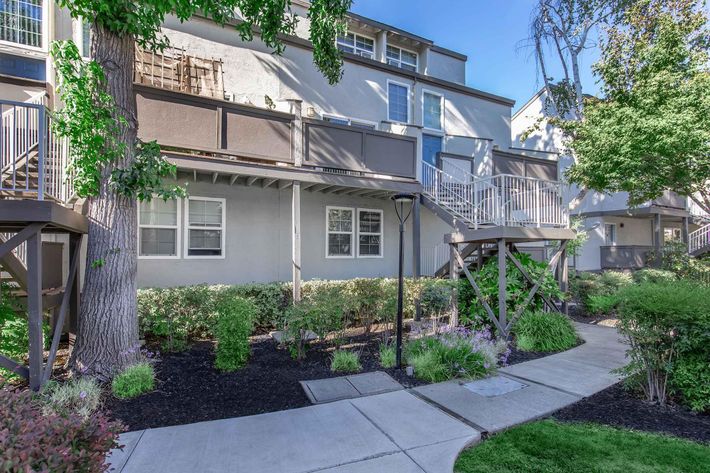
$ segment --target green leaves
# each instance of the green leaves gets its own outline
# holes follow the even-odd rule
[[[170,163],[161,155],[160,146],[154,141],[147,143],[138,140],[135,157],[128,167],[113,169],[111,176],[111,184],[116,192],[129,198],[150,201],[154,196],[166,200],[187,196],[186,188],[177,185],[169,186],[164,183],[163,178],[170,177],[176,177],[177,170],[176,166]]]

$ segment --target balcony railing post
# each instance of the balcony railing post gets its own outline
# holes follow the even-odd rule
[[[535,206],[536,212],[536,216],[537,228],[541,227],[541,210],[540,187],[540,181],[535,181],[535,186],[536,190],[535,197],[533,205]]]
[[[38,137],[38,200],[44,200],[44,168],[46,160],[46,149],[48,129],[46,118],[46,112],[44,106],[39,106],[38,109],[39,114],[38,121],[39,124]],[[28,183],[29,181],[29,173],[28,175]],[[29,161],[29,156],[27,158]]]

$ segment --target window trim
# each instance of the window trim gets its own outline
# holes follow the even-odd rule
[[[357,125],[353,125],[353,121],[354,122],[365,125],[370,125],[374,127],[374,130],[378,130],[378,123],[374,121],[356,118],[343,116],[338,115],[329,113],[322,113],[321,116],[324,121],[329,121],[326,119],[334,119],[338,120],[347,121],[347,125],[341,125],[343,126],[353,126],[357,127]],[[337,122],[333,124],[340,125]]]
[[[86,51],[84,49],[84,41],[85,37],[84,32],[84,25],[87,24],[89,25],[89,46],[88,44],[89,50],[91,46],[90,41],[90,31],[91,23],[84,18],[85,17],[81,17],[74,20],[74,24],[76,29],[74,41],[78,48],[81,56],[83,59],[88,60],[90,59],[90,51]]]
[[[604,240],[605,246],[617,246],[618,238],[617,228],[617,224],[616,223],[612,223],[604,222]],[[613,237],[613,242],[609,243],[608,241],[607,234],[607,227],[610,226],[614,228],[613,233],[614,239]]]
[[[48,45],[47,36],[49,32],[48,24],[49,6],[49,0],[42,0],[42,5],[41,12],[42,10],[41,29],[41,46],[34,46],[28,45],[18,42],[4,40],[0,40],[0,45],[9,46],[22,49],[28,51],[47,53],[48,51]]]
[[[141,212],[140,207],[140,201],[137,206],[137,258],[141,260],[164,260],[169,259],[173,260],[181,258],[181,242],[182,212],[182,198],[176,198],[176,209],[177,217],[175,226],[169,225],[148,225],[140,223],[140,216]],[[144,228],[157,229],[175,229],[176,233],[176,248],[175,255],[141,255],[141,230]],[[158,197],[153,197],[153,199],[160,198]]]
[[[422,125],[423,129],[427,131],[432,132],[445,133],[445,98],[443,94],[434,91],[429,89],[422,89],[422,98],[421,102],[422,112]],[[439,97],[440,103],[440,128],[430,128],[425,125],[425,102],[424,98],[427,94]]]
[[[387,43],[384,53],[385,64],[400,68],[411,72],[419,72],[419,53],[415,51],[399,46],[388,44]],[[411,69],[404,68],[400,65],[404,62],[402,62],[402,51],[405,51],[409,53],[414,55],[416,59],[416,64],[414,64],[414,71],[409,70]],[[387,54],[387,47],[395,48],[399,50],[399,59],[390,58]],[[396,61],[399,63],[396,65],[388,64],[390,60]],[[405,62],[403,63],[409,66],[412,66],[412,64]]]
[[[411,121],[411,88],[410,84],[405,83],[387,79],[387,113],[388,121],[395,123],[409,125]],[[407,120],[403,122],[402,121],[393,119],[390,115],[390,84],[401,86],[406,88],[407,92]]]
[[[357,218],[357,209],[353,207],[334,206],[326,205],[325,220],[325,259],[354,259],[356,254],[354,248],[356,236],[356,231],[355,226],[358,225]],[[352,219],[351,232],[331,232],[329,229],[329,220],[330,210],[350,210],[352,213]],[[351,242],[350,255],[329,255],[329,236],[331,233],[336,234],[351,234]]]
[[[366,59],[376,60],[376,55],[377,41],[375,37],[349,30],[348,29],[344,35],[350,34],[354,34],[354,40],[352,48],[354,52],[341,51],[349,54],[353,54]],[[370,52],[357,47],[357,36],[373,41],[373,50]],[[371,59],[358,53],[358,49],[359,50],[366,52],[372,55]],[[336,37],[336,46],[340,51],[339,47],[341,44],[338,37]],[[351,47],[350,45],[344,44],[341,46],[347,47]]]
[[[381,209],[361,208],[357,208],[357,234],[356,238],[357,242],[357,257],[365,259],[380,259],[384,258],[384,211]],[[359,238],[361,234],[360,225],[360,213],[364,211],[365,212],[379,213],[380,217],[380,233],[365,232],[361,233],[364,235],[379,235],[380,239],[380,250],[378,255],[360,255],[360,243]]]
[[[226,259],[226,198],[220,198],[196,196],[190,196],[184,199],[185,204],[184,245],[184,259]],[[191,228],[189,221],[189,204],[190,200],[197,200],[218,202],[222,202],[222,220],[220,228],[221,232],[221,255],[189,255],[190,244],[189,235],[190,229],[202,230],[209,229],[215,229],[218,227],[199,227]]]

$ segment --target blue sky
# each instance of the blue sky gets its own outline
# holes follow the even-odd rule
[[[466,54],[468,58],[466,75],[468,86],[514,99],[516,103],[515,110],[526,102],[542,85],[532,53],[532,49],[525,46],[533,0],[354,0],[352,11],[359,14],[433,40],[435,44]],[[596,50],[589,50],[582,59],[583,75],[582,79],[584,92],[595,94],[598,88],[589,68],[598,56]]]

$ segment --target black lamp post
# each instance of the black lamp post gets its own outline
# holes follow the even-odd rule
[[[403,312],[403,284],[404,244],[404,226],[412,211],[411,205],[408,212],[404,214],[405,205],[412,203],[416,196],[408,193],[401,193],[393,196],[392,199],[395,204],[395,209],[400,223],[399,228],[399,266],[398,287],[396,341],[396,367],[401,369],[402,353]]]

